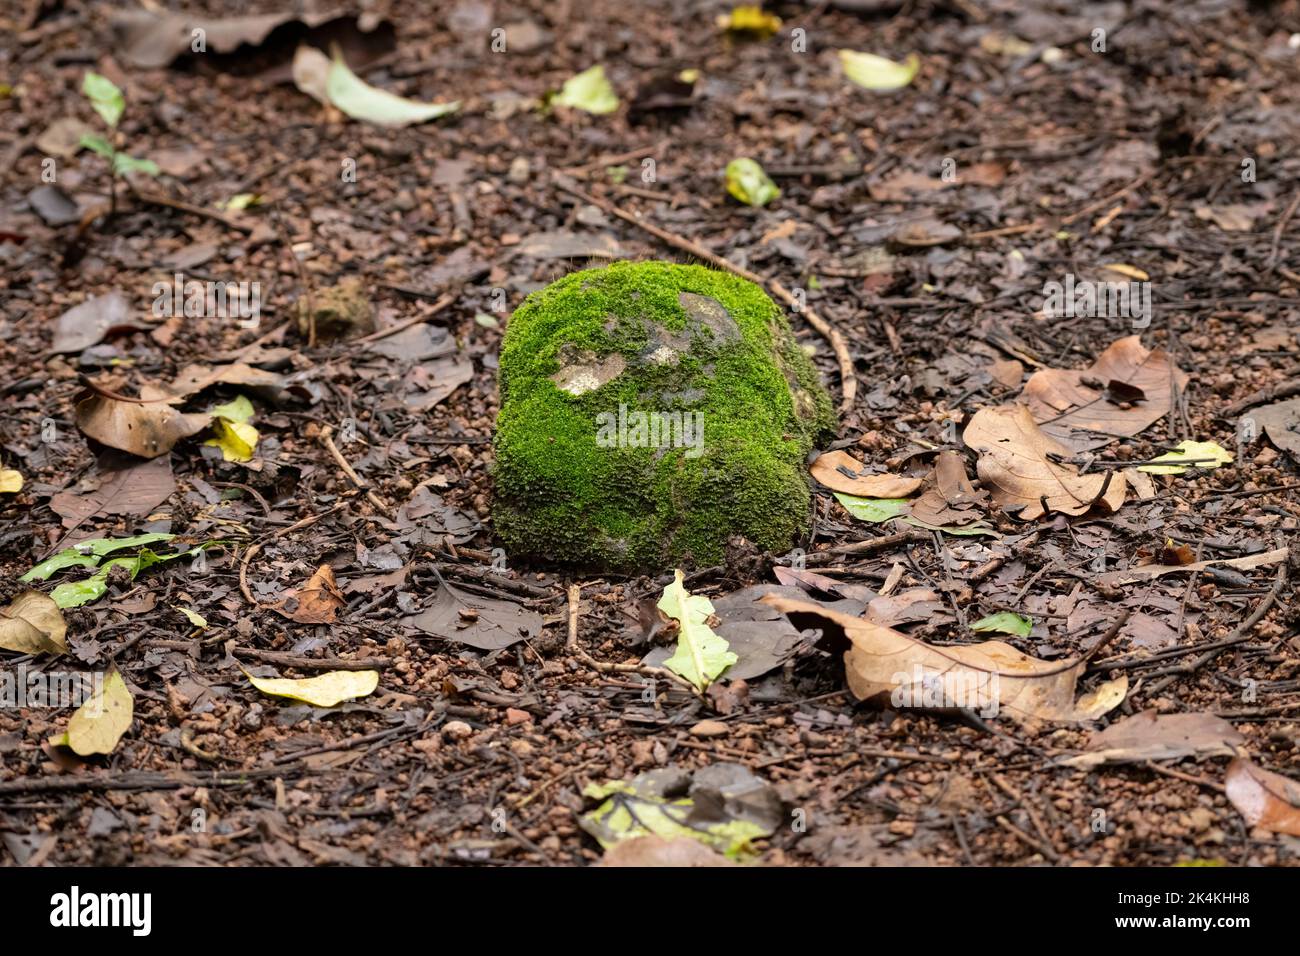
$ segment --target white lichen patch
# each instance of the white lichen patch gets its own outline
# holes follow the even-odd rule
[[[574,362],[567,364],[550,377],[560,390],[576,397],[596,390],[622,373],[626,368],[626,361],[620,353],[611,354],[602,360],[597,360],[593,352],[588,351],[581,354]]]

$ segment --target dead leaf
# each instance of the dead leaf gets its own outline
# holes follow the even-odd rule
[[[923,485],[923,479],[897,476],[888,474],[866,475],[864,466],[844,451],[832,451],[821,454],[813,463],[810,470],[813,477],[824,486],[834,491],[870,498],[905,498]]]
[[[1120,720],[1090,736],[1086,748],[1088,752],[1062,761],[1063,765],[1088,768],[1104,764],[1134,763],[1152,760],[1176,760],[1184,757],[1233,756],[1246,739],[1226,721],[1209,713],[1180,713],[1160,715],[1153,709]]]
[[[656,835],[646,835],[625,840],[612,846],[596,865],[603,867],[728,867],[737,865],[730,860],[696,840],[685,837],[668,838]]]
[[[130,303],[121,292],[114,290],[100,297],[92,297],[64,313],[57,322],[51,351],[57,353],[79,352],[98,343],[108,336],[117,332],[141,330],[148,327],[130,320]]]
[[[65,158],[70,158],[83,148],[82,143],[83,138],[88,135],[98,135],[98,131],[89,124],[75,117],[63,117],[53,121],[35,140],[36,147],[47,155]]]
[[[146,516],[175,493],[176,486],[169,457],[161,456],[141,462],[114,450],[105,452],[97,461],[94,473],[74,490],[61,491],[50,500],[50,508],[63,519],[65,527],[71,528],[96,515]]]
[[[1095,506],[1107,513],[1113,513],[1123,504],[1127,482],[1120,472],[1080,475],[1072,466],[1055,463],[1047,455],[1069,456],[1069,450],[1041,431],[1024,405],[1010,405],[980,410],[973,416],[963,435],[965,444],[980,454],[976,471],[998,507],[1025,520],[1033,520],[1053,512],[1080,516]]]
[[[1300,398],[1253,409],[1244,416],[1253,419],[1278,448],[1286,452],[1296,461],[1300,461]]]
[[[841,626],[852,647],[844,654],[848,687],[859,700],[886,701],[893,706],[931,706],[941,710],[968,708],[987,716],[1004,713],[1015,721],[1043,720],[1074,722],[1096,719],[1120,704],[1127,691],[1127,676],[1101,685],[1097,691],[1075,700],[1077,684],[1087,663],[1080,658],[1051,663],[1031,657],[1000,641],[948,647],[932,646],[893,629],[831,611],[810,602],[790,600],[771,595],[762,600],[786,613],[815,614]]]
[[[972,523],[983,517],[987,510],[989,496],[987,492],[975,488],[967,475],[965,458],[959,452],[942,451],[937,457],[932,475],[927,481],[928,488],[912,505],[911,516],[934,527],[961,527]]]
[[[1135,436],[1168,413],[1171,407],[1174,386],[1181,390],[1187,386],[1188,375],[1174,367],[1168,353],[1161,349],[1149,351],[1142,346],[1138,335],[1117,340],[1086,370],[1041,369],[1033,374],[1025,386],[1021,396],[1045,434],[1065,446],[1070,453],[1077,453],[1110,444],[1118,436]],[[1144,399],[1121,405],[1108,397],[1107,386],[1112,382],[1140,390]]]
[[[1300,837],[1300,782],[1263,769],[1244,757],[1236,757],[1229,766],[1225,781],[1226,796],[1248,824],[1277,833]]]
[[[1286,559],[1289,550],[1284,547],[1267,552],[1230,559],[1214,559],[1186,564],[1175,564],[1171,565],[1153,564],[1101,574],[1095,578],[1097,583],[1112,587],[1148,581],[1170,573],[1199,571],[1211,567],[1229,567],[1241,570],[1248,570],[1277,563]]]
[[[897,594],[881,595],[871,600],[868,605],[866,617],[873,623],[888,627],[920,621],[931,621],[940,622],[951,619],[951,615],[946,614],[946,605],[942,597],[934,590],[927,588],[912,588]]]
[[[1225,231],[1249,231],[1253,228],[1255,221],[1261,210],[1256,206],[1248,206],[1240,204],[1231,204],[1217,207],[1197,206],[1193,212],[1197,219],[1213,223]]]
[[[300,623],[313,624],[334,624],[339,609],[346,606],[346,601],[337,585],[333,570],[328,564],[321,564],[303,589],[291,591],[271,608],[283,616]]]
[[[166,67],[179,57],[196,53],[193,47],[196,31],[201,31],[205,46],[201,54],[235,54],[242,47],[271,46],[277,36],[283,38],[286,58],[299,41],[325,47],[332,41],[341,42],[346,49],[368,51],[367,61],[390,51],[396,43],[392,24],[371,15],[342,16],[335,12],[302,13],[284,12],[223,18],[209,18],[154,9],[122,11],[114,14],[111,21],[119,56],[134,66],[145,69]],[[351,62],[362,62],[354,55]]]
[[[433,602],[422,612],[407,619],[407,623],[425,632],[447,640],[468,645],[483,650],[498,650],[539,635],[543,622],[542,616],[511,601],[482,597],[469,593],[440,580],[440,586]]]
[[[141,457],[152,458],[169,452],[179,440],[195,434],[208,426],[212,417],[205,413],[183,414],[165,402],[135,402],[118,400],[94,392],[77,403],[75,411],[76,423],[85,435],[103,444]]]
[[[0,608],[0,648],[25,654],[64,654],[68,652],[66,641],[66,623],[58,606],[52,598],[40,591],[27,590],[19,593],[7,607]]]

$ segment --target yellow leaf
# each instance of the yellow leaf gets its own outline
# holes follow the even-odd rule
[[[208,626],[205,618],[190,609],[180,606],[173,607],[182,614],[197,628],[205,628]]]
[[[783,22],[776,15],[763,11],[760,5],[744,5],[735,7],[727,14],[719,14],[716,19],[719,29],[734,33],[743,33],[763,39],[769,38],[778,32]]]
[[[839,56],[845,75],[858,86],[875,91],[888,91],[903,88],[910,84],[919,70],[920,60],[916,53],[909,54],[905,61],[900,63],[876,55],[849,50],[839,50]]]
[[[1138,466],[1138,471],[1157,474],[1182,474],[1189,468],[1212,469],[1233,461],[1233,455],[1215,442],[1198,442],[1187,440],[1180,443],[1177,450],[1152,459],[1153,464]],[[1167,462],[1170,464],[1154,464],[1156,462]]]
[[[120,673],[115,671],[108,675],[100,689],[73,714],[66,734],[54,743],[70,747],[77,755],[110,754],[130,726],[133,718],[133,699]]]
[[[1149,277],[1148,273],[1136,267],[1122,263],[1111,263],[1109,264],[1104,264],[1102,268],[1136,281],[1148,281]]]
[[[221,448],[225,461],[246,462],[251,460],[260,435],[253,426],[243,422],[236,422],[217,417],[213,423],[214,437],[203,444]]]
[[[9,469],[0,469],[0,493],[17,493],[23,486],[23,478],[19,472]]]
[[[269,679],[246,675],[254,687],[266,694],[294,699],[319,707],[332,707],[343,701],[367,696],[375,690],[378,684],[379,674],[373,670],[358,671],[335,671],[304,679]]]

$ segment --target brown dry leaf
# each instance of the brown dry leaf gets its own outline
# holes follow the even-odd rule
[[[1080,475],[1072,466],[1057,464],[1048,458],[1049,453],[1068,457],[1069,450],[1041,431],[1024,405],[1009,405],[980,410],[973,416],[963,435],[965,444],[980,454],[976,470],[997,506],[1025,520],[1033,520],[1052,512],[1073,515],[1083,514],[1095,505],[1107,513],[1114,513],[1124,502],[1127,481],[1120,472]]]
[[[7,607],[0,608],[0,649],[15,651],[26,654],[36,654],[40,653],[61,654],[69,652],[66,642],[66,623],[59,608],[53,599],[40,591],[28,590],[19,593]]]
[[[1252,419],[1267,433],[1269,439],[1280,449],[1286,452],[1295,460],[1300,461],[1300,398],[1286,401],[1254,409],[1245,416]]]
[[[911,516],[934,527],[961,527],[976,521],[986,513],[989,493],[975,488],[967,475],[964,457],[958,452],[942,451],[937,458],[928,488],[912,506]]]
[[[170,497],[176,490],[170,459],[164,456],[140,462],[115,450],[106,452],[98,458],[94,472],[74,489],[65,490],[53,496],[49,503],[51,510],[62,517],[65,527],[72,528],[94,515],[147,515]]]
[[[1099,575],[1094,579],[1097,583],[1111,587],[1143,582],[1171,573],[1199,571],[1209,567],[1228,567],[1240,570],[1249,570],[1277,563],[1286,559],[1289,548],[1283,547],[1274,550],[1232,559],[1215,559],[1185,564],[1152,564],[1124,570],[1119,570]]]
[[[183,414],[163,401],[136,402],[117,400],[101,394],[92,393],[76,405],[76,422],[83,434],[108,446],[145,458],[153,458],[169,452],[180,439],[194,435],[209,425],[212,416],[205,413]]]
[[[368,61],[391,50],[395,43],[392,25],[370,14],[343,15],[336,11],[295,14],[289,11],[219,18],[152,9],[119,11],[110,19],[118,55],[134,66],[146,69],[165,67],[181,56],[192,54],[195,31],[202,31],[206,50],[218,54],[234,54],[242,47],[260,48],[278,37],[285,41],[291,37],[323,46],[329,41],[340,42],[348,51],[358,51],[359,55],[349,57],[350,62]]]
[[[810,470],[813,477],[824,486],[834,491],[870,498],[903,498],[915,492],[923,483],[923,479],[897,476],[888,474],[864,475],[864,466],[844,451],[832,451],[820,455],[813,463]]]
[[[1277,833],[1300,836],[1300,782],[1263,769],[1244,757],[1237,757],[1229,766],[1225,781],[1225,794],[1247,823]]]
[[[1063,765],[1088,768],[1107,763],[1131,763],[1152,760],[1175,760],[1183,757],[1234,756],[1246,740],[1228,721],[1208,713],[1181,713],[1161,715],[1152,709],[1121,720],[1090,736],[1086,748],[1088,752],[1062,761]]]
[[[1078,658],[1053,663],[1033,658],[1000,641],[950,647],[936,647],[884,626],[828,610],[818,604],[768,595],[760,600],[786,613],[811,613],[840,625],[853,646],[845,653],[846,675],[850,689],[859,700],[891,700],[901,691],[904,700],[927,700],[936,684],[942,687],[941,699],[988,714],[987,704],[1017,721],[1047,720],[1073,722],[1096,719],[1120,704],[1127,692],[1127,676],[1104,684],[1092,693],[1075,700],[1076,686],[1087,662]]]
[[[1188,375],[1174,367],[1168,353],[1160,349],[1149,351],[1142,346],[1138,335],[1116,340],[1085,370],[1040,369],[1027,381],[1021,396],[1044,432],[1074,453],[1101,447],[1115,440],[1114,436],[1135,436],[1168,413],[1171,407],[1174,385],[1181,391],[1188,383]],[[1124,404],[1112,401],[1114,389],[1108,395],[1108,385],[1112,382],[1142,390],[1143,400]]]
[[[943,180],[913,171],[901,171],[879,182],[869,185],[868,190],[871,198],[879,202],[903,202],[923,194],[934,192],[945,188],[950,184]]]
[[[647,835],[624,840],[607,850],[603,858],[595,865],[603,867],[725,867],[737,865],[730,860],[696,840],[685,837],[666,838],[656,835]]]
[[[119,290],[111,290],[107,294],[97,297],[91,297],[62,314],[56,324],[51,351],[57,353],[79,352],[98,343],[112,333],[145,329],[146,325],[132,320],[130,302]]]
[[[951,615],[946,613],[947,606],[940,593],[928,588],[912,588],[894,595],[882,594],[869,601],[865,617],[873,623],[889,627],[919,621],[929,621],[952,620]]]
[[[186,398],[216,384],[224,384],[265,390],[275,395],[284,389],[284,378],[279,374],[240,363],[213,367],[199,364],[188,365],[180,371],[176,379],[164,388],[164,392],[172,396],[177,400]]]
[[[1016,359],[995,360],[988,368],[989,373],[995,381],[1007,388],[1019,388],[1023,380],[1024,370],[1023,363]]]
[[[346,606],[346,600],[337,585],[333,570],[328,564],[321,564],[303,588],[289,593],[271,608],[282,615],[300,623],[313,624],[334,624],[339,609]],[[287,610],[290,600],[297,600],[292,610]]]

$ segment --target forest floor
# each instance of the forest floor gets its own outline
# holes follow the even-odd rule
[[[79,756],[60,744],[70,710],[9,704],[0,709],[0,861],[19,864],[344,864],[587,865],[603,857],[580,817],[598,804],[583,789],[662,768],[746,767],[783,818],[752,857],[770,865],[1287,865],[1300,857],[1300,634],[1295,597],[1300,441],[1282,404],[1300,393],[1300,2],[1015,3],[1010,0],[779,4],[776,36],[746,39],[719,30],[716,3],[373,2],[384,24],[364,33],[349,19],[326,28],[366,82],[418,100],[461,101],[457,114],[398,130],[349,119],[295,89],[286,66],[302,28],[289,23],[260,44],[199,53],[115,34],[112,16],[157,4],[11,1],[0,67],[0,466],[23,476],[22,490],[0,495],[0,604],[17,596],[32,565],[81,541],[151,533],[176,535],[153,549],[207,546],[201,555],[108,575],[103,596],[65,609],[67,656],[4,654],[5,671],[120,672],[134,702],[134,722],[109,754]],[[614,259],[696,260],[616,209],[799,293],[845,340],[857,391],[834,446],[874,470],[936,480],[936,453],[947,449],[979,479],[979,526],[860,521],[817,485],[811,535],[790,555],[764,555],[738,542],[725,566],[687,569],[686,587],[717,602],[750,587],[838,602],[935,649],[1001,639],[1031,658],[1076,667],[1077,693],[1116,693],[1123,701],[1098,721],[992,718],[856,701],[830,624],[765,617],[750,590],[726,605],[778,645],[767,672],[697,693],[638,661],[675,633],[652,618],[673,569],[628,579],[504,561],[490,526],[497,356],[509,314],[527,294],[574,269]],[[997,508],[983,460],[958,437],[979,411],[1078,394],[1089,389],[1116,429],[1043,466],[1126,479],[1117,506],[1086,509]],[[78,400],[126,408],[153,389],[183,393],[185,412],[247,396],[259,437],[251,462],[229,461],[199,433],[151,460],[104,448],[80,429]],[[80,90],[89,70],[123,89],[122,149],[161,168],[110,183],[105,157],[70,146],[67,131],[103,127]],[[158,314],[155,284],[184,280],[259,282],[261,319]],[[245,675],[296,677],[377,669],[376,691],[335,708],[261,694]],[[375,331],[332,340],[323,313],[314,344],[294,310],[350,277],[373,306]],[[1134,722],[1117,761],[1081,766],[1098,730],[1146,712],[1184,716],[1228,745],[1181,742]],[[1048,282],[1144,288],[1150,310],[1062,316],[1044,305]],[[874,93],[845,79],[837,48],[921,59],[910,86]],[[605,116],[530,103],[600,62],[622,103]],[[757,209],[727,196],[722,169],[740,155],[759,161],[782,193]],[[491,651],[429,632],[440,615],[480,635],[474,604],[530,635]],[[1162,475],[1132,470],[1189,439],[1226,448],[1232,463]],[[789,319],[838,400],[845,387],[831,342],[794,310]],[[253,2],[207,0],[212,17],[254,13]],[[31,585],[44,592],[89,573],[74,567]],[[974,632],[970,625],[998,613],[1013,633]]]

